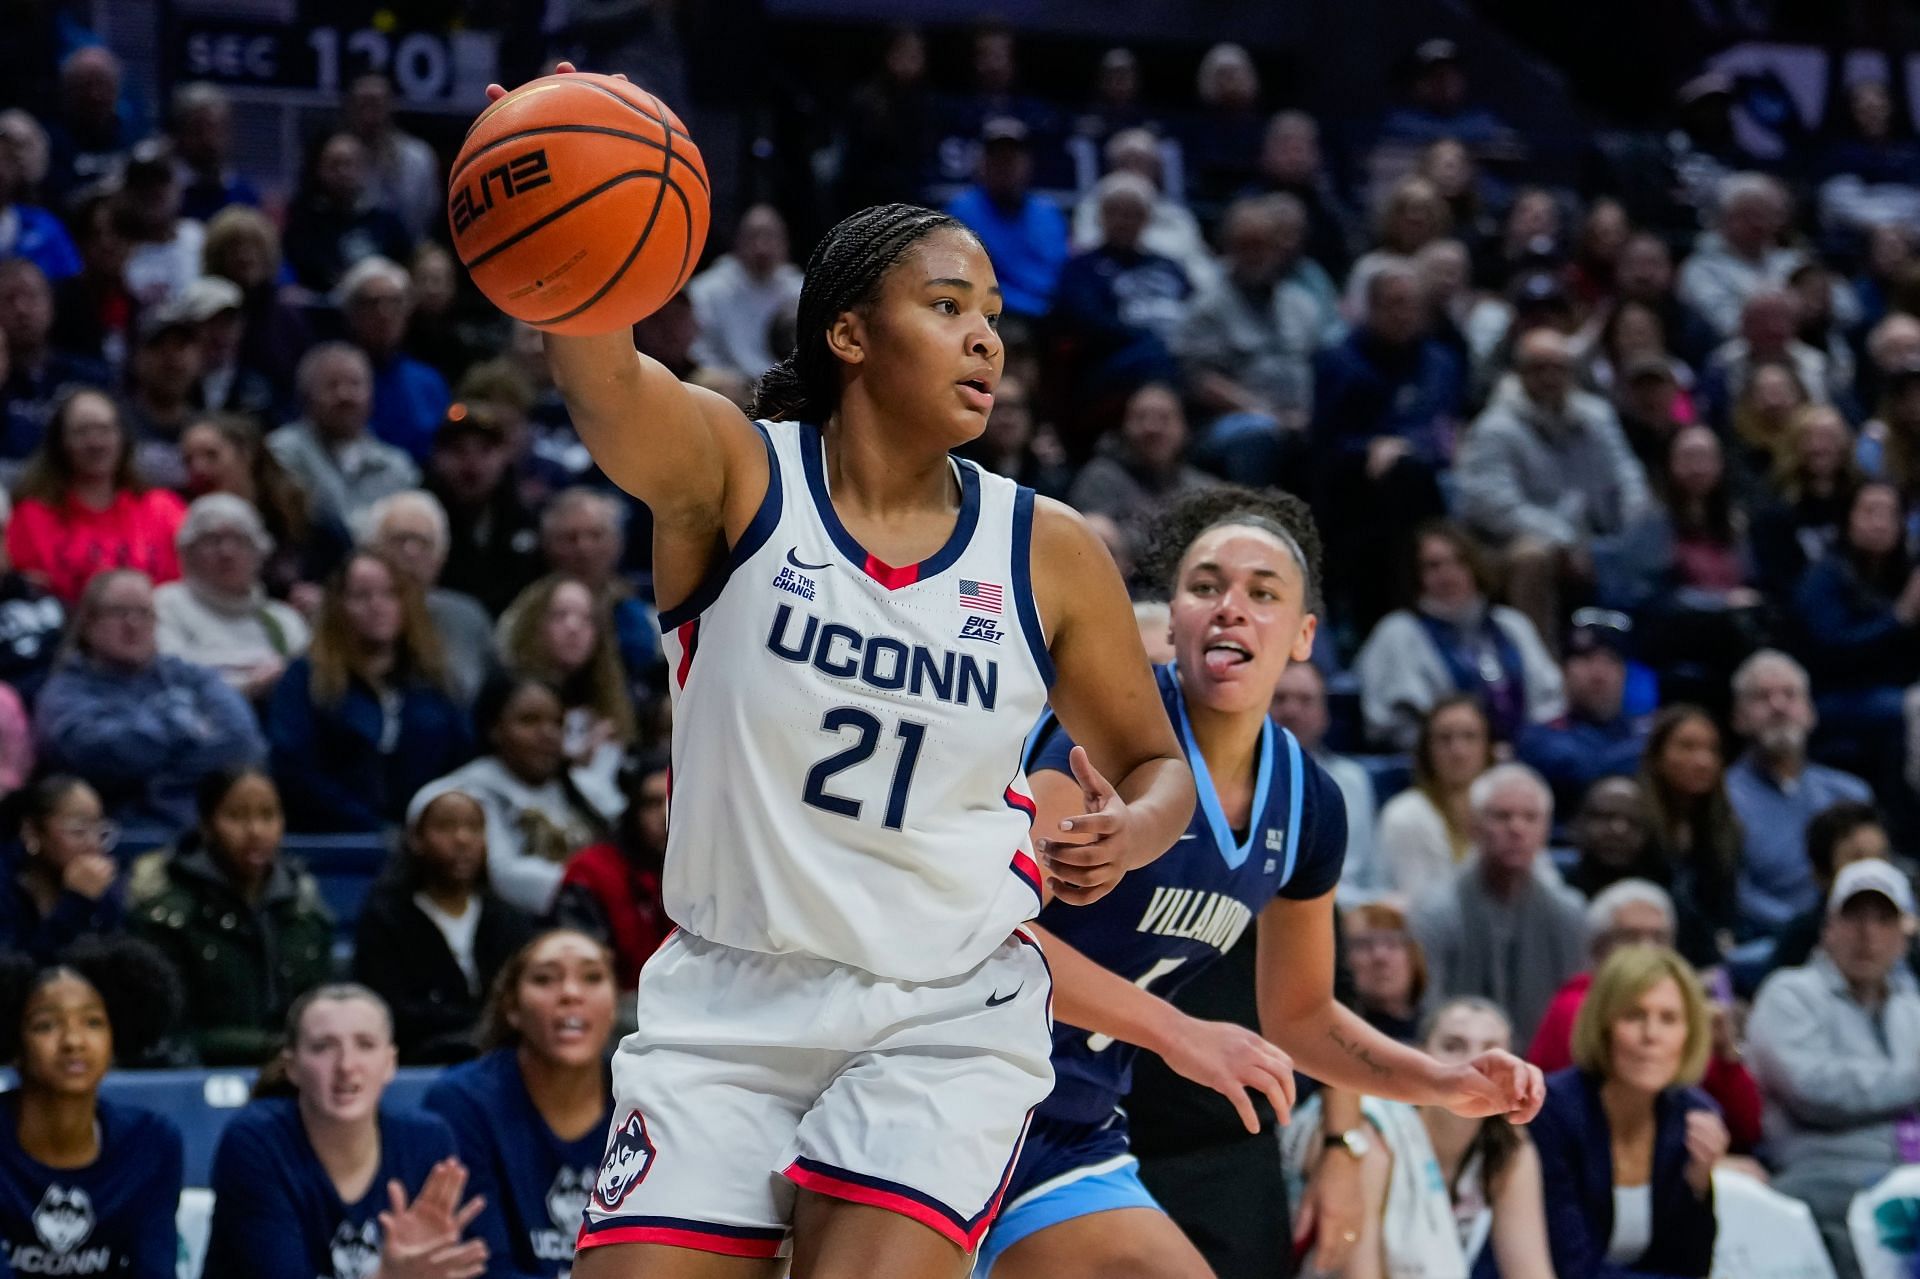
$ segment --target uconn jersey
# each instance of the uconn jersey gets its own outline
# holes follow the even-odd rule
[[[1204,760],[1195,742],[1173,665],[1156,667],[1157,683],[1194,775],[1199,800],[1187,829],[1161,858],[1127,874],[1111,892],[1091,906],[1049,905],[1037,922],[1098,964],[1166,999],[1235,944],[1273,897],[1313,900],[1337,886],[1345,848],[1345,808],[1337,785],[1299,747],[1292,735],[1269,720],[1263,726],[1248,830],[1238,834],[1229,828]],[[1061,1023],[1054,1029],[1055,1090],[1039,1109],[1042,1116],[1071,1123],[1095,1124],[1110,1119],[1128,1090],[1135,1047]],[[1070,772],[1068,757],[1074,743],[1062,730],[1041,742],[1030,769]]]
[[[957,522],[945,544],[920,563],[894,568],[867,552],[842,525],[829,498],[822,434],[814,425],[759,423],[771,471],[765,499],[737,546],[689,601],[661,616],[673,701],[673,790],[663,890],[671,918],[698,937],[742,950],[813,955],[892,979],[924,983],[974,969],[1038,909],[1038,875],[1028,843],[1031,812],[1021,769],[1024,736],[1043,710],[1052,673],[1029,583],[1033,493],[965,461],[951,462],[962,497]]]

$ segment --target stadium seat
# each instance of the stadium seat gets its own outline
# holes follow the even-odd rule
[[[1743,1173],[1723,1169],[1713,1173],[1714,1202],[1718,1225],[1711,1279],[1834,1279],[1835,1271],[1809,1207]]]
[[[325,835],[287,835],[282,851],[301,862],[315,878],[322,896],[335,919],[337,934],[343,939],[350,939],[369,888],[389,862],[393,849],[385,836],[378,834],[333,834]]]
[[[1401,754],[1361,755],[1354,757],[1367,772],[1373,786],[1376,805],[1384,805],[1387,801],[1408,788],[1412,781],[1412,762],[1409,756]]]

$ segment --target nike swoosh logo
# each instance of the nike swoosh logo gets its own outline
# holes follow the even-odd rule
[[[809,564],[802,561],[797,557],[797,547],[791,547],[787,553],[786,560],[790,566],[804,571],[817,572],[825,570],[831,566],[830,562],[818,564]]]
[[[1179,836],[1177,842],[1182,842],[1199,838],[1197,832],[1187,832]]]
[[[996,994],[987,998],[986,1006],[990,1008],[1001,1006],[1015,999],[1024,988],[1024,983],[1013,992],[1003,997]]]

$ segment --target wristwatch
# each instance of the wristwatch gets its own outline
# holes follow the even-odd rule
[[[1323,1148],[1327,1150],[1341,1149],[1357,1160],[1364,1159],[1371,1149],[1371,1140],[1362,1128],[1356,1127],[1342,1133],[1323,1135]]]

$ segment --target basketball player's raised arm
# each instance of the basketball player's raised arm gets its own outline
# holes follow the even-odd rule
[[[1057,502],[1039,498],[1035,505],[1032,562],[1036,592],[1056,676],[1051,692],[1053,711],[1076,744],[1071,765],[1084,802],[1079,812],[1034,828],[1036,851],[1058,897],[1073,904],[1086,904],[1104,895],[1128,871],[1151,862],[1169,848],[1190,821],[1195,801],[1193,781],[1154,681],[1121,577],[1106,547],[1077,513]]]
[[[1301,1070],[1324,1083],[1373,1096],[1416,1104],[1439,1105],[1468,1118],[1502,1115],[1519,1124],[1533,1119],[1545,1097],[1541,1072],[1508,1053],[1493,1051],[1461,1065],[1444,1065],[1424,1053],[1390,1039],[1333,999],[1335,940],[1332,890],[1321,896],[1304,900],[1276,897],[1260,915],[1257,937],[1257,996],[1263,1034],[1289,1053]]]

